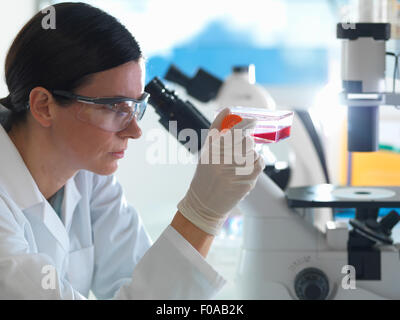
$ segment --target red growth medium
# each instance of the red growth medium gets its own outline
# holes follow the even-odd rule
[[[255,133],[251,135],[255,137],[254,141],[258,143],[269,143],[276,142],[280,140],[284,139],[290,136],[291,126],[286,126],[288,127],[284,127],[276,128],[279,130],[269,131],[263,131],[264,128],[258,128],[257,127],[256,133]],[[271,130],[271,128],[265,128],[267,130]]]

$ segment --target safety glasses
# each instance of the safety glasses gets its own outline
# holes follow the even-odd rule
[[[131,98],[121,97],[87,97],[74,94],[70,92],[59,90],[52,91],[53,95],[75,100],[84,104],[79,107],[77,114],[77,118],[82,121],[96,126],[107,131],[116,132],[121,131],[127,128],[134,117],[138,120],[141,120],[145,112],[150,94],[145,92],[139,100]]]

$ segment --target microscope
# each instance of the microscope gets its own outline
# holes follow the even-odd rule
[[[238,292],[241,299],[298,299],[302,300],[329,299],[400,299],[400,244],[392,242],[391,231],[400,220],[399,209],[394,209],[378,221],[378,213],[381,208],[400,208],[400,187],[344,187],[327,184],[290,188],[283,192],[264,174],[259,179],[255,188],[238,206],[244,214],[243,244],[237,275]],[[385,92],[385,43],[390,37],[390,23],[366,23],[344,24],[338,23],[337,28],[337,38],[342,39],[342,73],[343,87],[342,100],[348,107],[348,152],[372,152],[378,150],[379,106],[399,105],[400,95]],[[355,218],[349,221],[351,228],[343,221],[327,221],[325,232],[315,229],[309,221],[318,213],[318,208],[355,208]]]
[[[358,187],[323,184],[287,188],[285,192],[265,173],[260,176],[254,189],[237,205],[243,214],[243,237],[235,284],[236,299],[286,299],[309,300],[340,299],[400,299],[400,243],[394,243],[390,233],[400,220],[399,209],[394,209],[381,219],[377,219],[381,208],[400,208],[400,187]],[[386,23],[337,24],[337,37],[342,40],[342,73],[343,87],[342,100],[348,107],[348,152],[372,152],[378,149],[379,108],[391,105],[400,105],[400,95],[385,92],[385,43],[390,37],[390,25]],[[207,129],[210,123],[194,105],[179,98],[175,92],[167,89],[159,78],[154,78],[145,88],[152,96],[150,103],[159,115],[161,124],[167,129],[168,120],[177,120],[178,128]],[[343,221],[326,220],[325,231],[315,227],[313,221],[321,208],[354,208],[356,217],[347,223]]]

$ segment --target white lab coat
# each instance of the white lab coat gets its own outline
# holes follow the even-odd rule
[[[101,176],[85,170],[80,171],[66,182],[62,207],[62,221],[39,190],[17,149],[8,136],[4,128],[0,126],[0,299],[87,299],[90,290],[100,299],[208,299],[213,297],[226,282],[181,235],[169,225],[152,246],[148,236],[135,209],[127,203],[120,185],[114,175]],[[56,273],[57,283],[52,282]]]

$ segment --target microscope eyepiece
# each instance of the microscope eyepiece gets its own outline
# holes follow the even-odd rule
[[[203,136],[201,131],[210,127],[210,121],[203,116],[201,112],[199,112],[195,106],[188,101],[183,101],[173,90],[169,90],[159,78],[155,77],[146,85],[145,90],[147,92],[151,95],[149,102],[155,109],[156,113],[160,115],[160,123],[177,138],[185,147],[190,147],[187,145],[188,139],[184,140],[178,139],[178,138],[179,132],[185,129],[191,129],[195,131],[198,139],[197,150],[189,149],[190,152],[195,153],[201,149]],[[170,127],[170,121],[176,121],[176,125],[177,131],[171,132]]]
[[[185,88],[188,94],[193,97],[202,102],[208,102],[213,99],[215,99],[223,83],[220,79],[205,70],[201,68],[198,69],[194,77],[190,77],[188,76],[176,66],[172,64],[169,68],[164,78],[170,81],[178,84]]]

